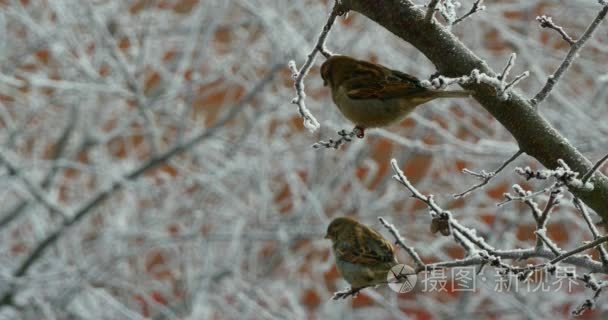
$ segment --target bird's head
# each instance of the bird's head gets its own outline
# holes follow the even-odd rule
[[[328,226],[326,236],[325,234],[325,239],[329,239],[333,241],[337,241],[338,235],[343,234],[344,231],[352,228],[358,224],[357,220],[347,217],[338,217],[333,220]]]
[[[324,62],[321,67],[321,76],[324,82],[324,86],[330,85],[335,86],[339,86],[344,80],[348,78],[349,74],[354,70],[356,70],[359,63],[359,61],[350,57],[341,55],[333,55]]]

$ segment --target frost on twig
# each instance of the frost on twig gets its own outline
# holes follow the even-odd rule
[[[461,17],[457,17],[456,11],[461,5],[458,1],[450,0],[438,1],[440,0],[431,0],[427,6],[427,10],[425,16],[425,21],[431,22],[435,12],[439,12],[443,18],[447,22],[447,26],[450,27],[457,24],[461,22],[470,16],[477,12],[485,10],[485,6],[483,6],[483,0],[476,0],[470,10]]]
[[[338,132],[339,138],[335,140],[331,139],[327,141],[322,140],[312,145],[313,148],[318,149],[322,148],[333,149],[338,149],[342,145],[352,141],[353,137],[357,136],[357,132],[356,128],[349,132],[345,131],[347,130],[342,130]]]
[[[397,244],[405,250],[415,262],[417,270],[422,269],[426,266],[418,254],[413,248],[406,245],[403,238],[400,234],[396,227],[392,224],[388,223],[383,217],[379,217],[380,222],[388,229],[395,239],[395,243]]]
[[[584,182],[578,178],[579,173],[572,170],[570,168],[562,159],[558,159],[558,167],[553,170],[541,170],[535,171],[528,167],[522,168],[518,167],[515,171],[519,175],[523,176],[528,180],[534,179],[545,180],[552,177],[557,181],[557,186],[563,186],[580,189],[587,191],[591,191],[594,187],[592,183]]]
[[[485,10],[486,8],[483,4],[483,0],[476,0],[473,5],[469,12],[453,21],[451,25],[455,25],[461,22],[470,16],[477,12]]]
[[[597,170],[599,170],[608,159],[608,154],[603,157],[586,173],[585,173],[581,179],[582,184],[586,184],[589,180],[594,174]]]
[[[331,56],[331,54],[325,47],[325,42],[333,24],[335,21],[336,17],[346,13],[339,1],[336,1],[335,5],[320,35],[314,48],[308,55],[306,60],[300,69],[297,68],[295,61],[289,61],[288,66],[292,73],[292,77],[294,80],[294,85],[296,92],[296,97],[292,99],[292,103],[297,105],[299,113],[304,120],[304,126],[312,132],[316,130],[320,127],[319,123],[306,106],[305,101],[306,95],[304,89],[304,79],[315,61],[316,55],[318,52],[327,57]]]
[[[570,66],[576,58],[578,53],[588,39],[590,39],[593,33],[608,13],[608,5],[606,5],[605,0],[599,0],[599,3],[604,5],[596,17],[587,28],[583,34],[578,40],[574,40],[560,27],[554,24],[550,17],[542,16],[537,18],[543,28],[550,28],[556,30],[570,45],[570,49],[563,61],[554,73],[548,77],[546,82],[542,89],[530,100],[530,103],[535,106],[539,105],[549,94],[565,72]]]
[[[511,157],[503,163],[500,167],[493,171],[487,173],[484,169],[480,172],[476,172],[469,170],[465,168],[461,171],[478,178],[483,181],[478,184],[474,185],[465,191],[458,194],[453,195],[454,198],[461,198],[466,196],[471,193],[475,190],[483,187],[484,186],[507,166],[512,162],[518,158],[524,151],[519,150]]]
[[[438,206],[431,195],[425,196],[412,185],[393,159],[391,164],[395,173],[393,177],[410,191],[413,197],[426,203],[434,217],[442,213],[447,213],[449,223],[453,229],[454,239],[457,244],[464,248],[467,253],[465,258],[426,264],[424,271],[465,266],[479,266],[481,270],[485,265],[497,268],[503,276],[512,274],[520,281],[528,281],[530,277],[538,271],[545,271],[557,277],[557,272],[570,279],[582,281],[586,286],[595,292],[594,298],[588,299],[581,307],[576,308],[575,312],[582,312],[594,304],[599,292],[607,285],[603,282],[594,281],[590,274],[577,275],[576,271],[567,271],[557,265],[562,262],[569,264],[580,266],[580,262],[585,261],[583,266],[592,272],[607,273],[604,265],[593,259],[588,255],[580,255],[584,251],[596,248],[602,252],[601,245],[608,241],[608,236],[600,236],[594,231],[594,240],[567,251],[563,250],[547,235],[546,228],[550,213],[557,207],[562,196],[563,186],[567,186],[572,183],[576,176],[563,161],[559,162],[560,167],[555,170],[545,170],[536,172],[529,169],[517,169],[518,173],[530,178],[535,178],[543,180],[553,177],[558,181],[540,192],[527,191],[515,184],[514,189],[517,195],[508,195],[508,201],[517,200],[525,202],[531,209],[536,222],[536,228],[534,232],[537,238],[536,246],[526,249],[496,249],[487,243],[483,238],[476,235],[476,231],[465,227],[453,218],[451,214]],[[503,260],[523,261],[532,258],[545,258],[545,262],[520,266],[503,262]],[[542,211],[532,198],[550,190],[549,198]],[[396,229],[381,218],[381,222],[386,226],[396,239],[398,244],[407,249]],[[415,261],[419,257],[410,253]],[[589,262],[595,266],[590,267]]]
[[[431,0],[428,5],[427,11],[425,15],[425,21],[430,22],[432,21],[435,11],[438,10],[437,7],[439,3],[439,0]]]
[[[599,231],[596,226],[591,219],[590,215],[588,211],[585,206],[579,198],[574,197],[573,202],[575,206],[581,214],[592,234],[594,240],[599,239],[600,235]],[[608,266],[608,253],[604,247],[605,246],[598,246],[598,250],[600,255],[600,257],[604,266]]]
[[[573,45],[576,41],[571,38],[565,31],[562,27],[557,25],[553,22],[552,17],[546,16],[547,15],[543,15],[541,16],[537,16],[536,19],[540,24],[541,28],[548,28],[552,29],[556,31],[561,35],[563,39],[571,45]]]
[[[458,84],[483,83],[491,85],[496,91],[498,97],[503,100],[508,99],[510,91],[517,83],[529,76],[529,72],[525,71],[516,77],[511,81],[507,83],[506,78],[514,65],[516,57],[516,53],[512,53],[502,73],[496,76],[491,76],[481,72],[475,68],[467,77],[467,75],[455,78],[452,78],[439,75],[429,80],[421,81],[421,85],[427,87],[431,87],[439,89],[443,89],[449,85],[457,83]]]
[[[451,234],[451,226],[449,222],[451,218],[451,212],[444,210],[436,204],[432,195],[426,196],[419,192],[411,183],[400,169],[395,159],[391,159],[391,166],[396,174],[392,177],[406,187],[411,192],[413,197],[425,203],[429,207],[432,218],[431,230],[434,234],[438,231],[447,236]]]

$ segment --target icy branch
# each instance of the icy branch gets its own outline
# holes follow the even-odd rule
[[[571,38],[565,31],[561,26],[556,25],[553,21],[551,17],[544,15],[540,16],[537,16],[536,19],[540,24],[541,28],[548,28],[552,29],[556,31],[561,35],[563,39],[571,45],[573,45],[576,41]]]
[[[306,94],[304,90],[304,79],[312,66],[315,60],[318,51],[328,58],[332,54],[325,49],[325,42],[333,24],[337,16],[345,14],[345,12],[339,1],[336,1],[333,9],[320,35],[314,48],[308,55],[306,60],[300,69],[298,71],[295,61],[289,61],[288,66],[292,73],[292,77],[294,78],[294,85],[296,92],[296,97],[291,101],[298,106],[298,110],[301,116],[304,120],[304,126],[312,132],[316,130],[320,127],[319,123],[306,106],[305,102]]]
[[[357,131],[354,129],[348,133],[345,129],[338,132],[339,138],[335,140],[331,139],[327,141],[322,140],[312,145],[313,148],[318,149],[322,148],[333,149],[338,149],[342,145],[351,142],[353,138],[357,135]]]
[[[589,40],[596,29],[608,13],[608,5],[604,5],[596,17],[587,28],[581,37],[577,40],[571,42],[567,40],[570,44],[570,49],[561,64],[553,74],[547,78],[545,85],[543,87],[530,101],[534,106],[538,106],[549,94],[560,79],[574,61],[578,53],[583,47],[587,40]],[[543,26],[543,21],[547,23],[552,22],[550,19],[541,21],[541,26]],[[565,31],[559,33],[563,36],[565,35]],[[571,40],[570,36],[566,37]]]
[[[476,0],[469,12],[468,12],[464,15],[456,19],[451,25],[455,25],[461,22],[470,16],[477,12],[485,10],[486,8],[483,4],[483,0]]]
[[[482,182],[473,186],[461,193],[452,195],[455,198],[461,198],[466,196],[471,193],[475,190],[483,187],[499,173],[512,162],[518,158],[524,151],[519,150],[512,156],[504,162],[495,170],[490,172],[486,172],[485,169],[478,173],[467,169],[462,169],[463,173],[469,174],[482,180]]]
[[[437,9],[438,3],[439,5],[439,0],[431,0],[428,5],[428,7],[425,16],[425,21],[429,22],[430,23],[432,21],[434,14]]]
[[[479,70],[475,69],[468,76],[464,76],[453,78],[442,76],[441,75],[434,77],[430,80],[421,81],[421,85],[427,87],[432,87],[440,89],[444,88],[448,85],[456,83],[460,84],[483,83],[490,85],[496,90],[497,97],[504,101],[508,99],[511,88],[513,87],[522,80],[529,76],[529,72],[525,71],[516,77],[510,82],[505,82],[508,75],[515,63],[516,58],[516,54],[512,53],[508,61],[501,74],[497,76],[491,76],[487,74],[479,72]]]
[[[425,265],[418,254],[413,248],[406,245],[403,238],[399,233],[399,232],[394,225],[389,223],[383,218],[379,217],[380,222],[386,227],[393,236],[395,238],[395,242],[407,252],[414,261],[416,265],[417,270],[424,269]]]

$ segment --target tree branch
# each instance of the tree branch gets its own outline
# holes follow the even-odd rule
[[[95,195],[72,214],[70,219],[65,221],[61,226],[42,240],[12,274],[13,277],[20,277],[26,274],[36,261],[38,261],[49,248],[58,241],[68,228],[75,224],[91,213],[98,205],[102,203],[117,191],[124,187],[125,182],[138,178],[148,171],[164,163],[174,157],[192,149],[195,146],[217,133],[217,131],[237,115],[246,105],[252,101],[273,78],[276,73],[281,69],[281,65],[274,65],[267,75],[261,79],[256,84],[242,99],[238,104],[230,108],[229,112],[212,126],[208,128],[202,133],[178,145],[151,159],[113,183],[108,187]],[[10,288],[0,299],[0,306],[14,303],[12,299],[15,293],[15,288]]]
[[[535,96],[531,101],[532,105],[536,106],[542,102],[548,95],[559,80],[575,59],[578,53],[585,43],[591,37],[593,33],[608,13],[608,5],[604,5],[596,17],[578,40],[574,41],[565,33],[562,28],[554,25],[550,19],[540,20],[542,27],[549,27],[558,31],[562,36],[571,46],[569,51],[561,64],[553,75],[549,76],[544,86]],[[550,21],[551,25],[548,24]]]
[[[439,73],[449,77],[456,77],[470,73],[476,69],[483,73],[494,76],[497,74],[482,60],[445,28],[438,24],[424,23],[425,11],[406,4],[399,0],[370,1],[362,0],[342,0],[341,3],[348,9],[356,11],[377,22],[388,30],[414,46],[424,54],[436,66]],[[515,91],[504,101],[497,97],[492,86],[482,83],[469,83],[462,87],[475,91],[474,98],[506,128],[517,141],[521,150],[536,159],[548,168],[556,168],[558,159],[563,159],[575,172],[588,172],[592,163],[587,159],[542,117],[528,100]],[[597,174],[594,179],[594,190],[582,188],[569,188],[581,199],[601,216],[608,219],[608,179],[604,175]]]

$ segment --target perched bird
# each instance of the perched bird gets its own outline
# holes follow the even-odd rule
[[[394,252],[394,246],[379,233],[371,228],[349,217],[337,217],[329,224],[325,238],[331,240],[333,244],[333,252],[335,257],[337,269],[342,276],[352,287],[348,290],[339,292],[334,295],[334,299],[344,298],[350,295],[354,295],[363,288],[370,286],[387,283],[387,276],[393,267],[398,265]],[[414,274],[414,269],[408,266],[400,271],[401,275]]]
[[[421,87],[419,79],[405,73],[387,68],[381,65],[341,55],[335,55],[328,58],[321,67],[321,76],[324,81],[324,85],[330,85],[333,100],[343,115],[356,125],[355,130],[359,138],[364,138],[364,129],[388,126],[400,122],[417,106],[437,98],[467,97],[471,95],[472,91],[462,90],[444,91]]]

